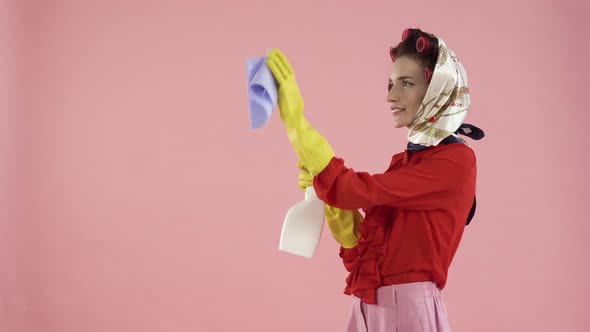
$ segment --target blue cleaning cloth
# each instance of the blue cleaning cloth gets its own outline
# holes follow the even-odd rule
[[[250,58],[246,60],[248,91],[248,103],[250,118],[250,123],[251,129],[257,129],[265,125],[278,103],[278,86],[271,71],[266,64],[266,57],[259,57],[257,58]]]

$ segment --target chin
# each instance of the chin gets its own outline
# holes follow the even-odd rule
[[[406,122],[398,121],[393,121],[393,124],[395,128],[403,128],[408,126],[411,124],[404,123]]]

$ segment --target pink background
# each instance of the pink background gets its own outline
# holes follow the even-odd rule
[[[590,6],[587,1],[438,1],[434,2],[250,1],[68,1],[2,0],[0,10],[0,332],[191,331],[342,331],[349,314],[350,298],[342,294],[346,274],[339,259],[336,244],[326,231],[313,260],[278,252],[278,240],[285,211],[304,196],[297,186],[296,160],[276,113],[266,127],[256,131],[249,129],[245,80],[245,58],[263,55],[269,47],[280,47],[293,63],[306,103],[306,115],[347,163],[359,171],[383,172],[392,154],[405,148],[405,130],[394,131],[385,98],[390,63],[387,51],[406,27],[419,27],[440,35],[458,55],[467,69],[473,103],[468,121],[486,129],[487,139],[472,144],[479,158],[478,213],[466,232],[443,292],[454,331],[585,331],[590,323],[587,304],[590,293],[590,224],[584,214],[590,197],[587,152],[590,115],[582,97],[587,96]]]

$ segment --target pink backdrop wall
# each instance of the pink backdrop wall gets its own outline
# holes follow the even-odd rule
[[[29,297],[26,288],[24,268],[29,259],[29,253],[26,247],[30,241],[25,236],[28,221],[17,217],[18,204],[17,193],[18,172],[17,165],[17,151],[20,147],[16,140],[17,128],[17,114],[20,109],[20,100],[22,95],[21,76],[22,62],[20,58],[22,54],[22,18],[15,2],[0,1],[0,331],[21,331],[27,327],[26,323],[29,319],[28,304]]]
[[[334,242],[326,231],[314,258],[310,260],[278,252],[278,240],[285,211],[304,196],[297,186],[296,160],[277,115],[260,131],[249,130],[245,84],[245,57],[262,55],[270,47],[280,47],[293,63],[305,99],[308,118],[327,137],[338,154],[357,170],[384,171],[392,154],[405,148],[405,132],[393,130],[384,96],[389,68],[388,47],[398,41],[404,27],[418,27],[437,33],[455,50],[467,69],[473,104],[468,120],[486,129],[487,139],[472,143],[479,159],[478,214],[467,229],[444,293],[454,331],[585,331],[590,322],[586,304],[590,291],[590,226],[584,212],[590,198],[587,154],[589,113],[583,101],[590,78],[587,62],[590,8],[586,1],[403,2],[280,1],[64,1],[0,1],[0,245],[0,331],[20,332],[169,331],[343,331],[351,300],[342,293],[346,276]]]

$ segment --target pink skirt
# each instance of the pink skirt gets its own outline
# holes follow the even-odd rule
[[[353,296],[352,312],[348,323],[347,332],[436,332],[447,332],[451,331],[441,293],[433,282],[416,282],[382,287],[377,290],[377,305],[366,304],[357,297]]]

